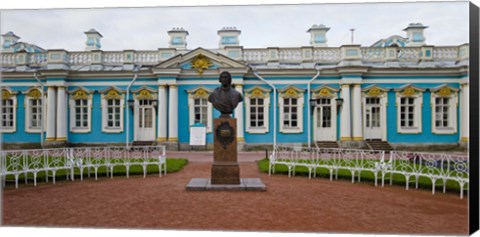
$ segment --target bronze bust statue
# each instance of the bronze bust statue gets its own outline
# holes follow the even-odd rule
[[[216,88],[210,95],[208,100],[214,107],[216,109],[221,112],[220,118],[230,118],[230,113],[231,115],[236,107],[237,107],[238,103],[242,102],[243,100],[241,93],[237,91],[233,88],[231,84],[232,82],[232,78],[230,72],[225,71],[220,74],[219,78],[219,82],[221,82],[221,86]]]

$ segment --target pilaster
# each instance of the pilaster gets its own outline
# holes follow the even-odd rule
[[[350,85],[348,84],[342,84],[341,87],[341,98],[343,99],[343,103],[341,107],[341,111],[340,130],[340,140],[343,141],[350,141],[352,140],[351,129],[351,122],[350,117],[351,119],[350,92]]]
[[[178,148],[178,89],[176,84],[173,84],[169,85],[169,103],[168,114],[169,120],[168,118],[169,123],[168,126],[168,142],[173,144],[172,145],[172,146],[177,145],[177,150]]]
[[[66,118],[67,120],[66,99],[65,88],[64,86],[61,86],[57,87],[57,102],[56,113],[57,111],[56,118],[57,125],[56,134],[56,141],[60,141],[64,142],[67,141],[67,128],[66,123],[67,125]]]
[[[56,96],[56,87],[52,86],[48,86],[47,97],[47,124],[46,137],[46,141],[55,141],[56,139]]]
[[[242,101],[235,109],[235,117],[237,121],[237,138],[238,144],[242,143],[243,145],[244,141],[244,113],[243,108],[244,103]],[[235,86],[235,90],[236,90],[242,94],[243,97],[243,85],[241,84],[236,84]]]
[[[159,85],[158,88],[158,123],[157,142],[163,142],[167,141],[167,100],[166,85]]]
[[[352,97],[352,109],[353,115],[352,113],[353,135],[352,140],[355,141],[360,141],[364,140],[363,135],[363,120],[361,104],[362,99],[361,96],[361,89],[360,84],[354,84],[353,86]]]

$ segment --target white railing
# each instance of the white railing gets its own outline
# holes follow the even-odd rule
[[[270,51],[270,49],[264,48],[241,49],[242,60],[246,63],[266,63],[270,61],[276,61],[286,63],[297,63],[305,61],[313,61],[317,63],[337,63],[342,61],[342,51],[340,47],[313,47],[313,55],[303,55],[303,48],[298,47],[296,48],[280,48]],[[80,52],[67,52],[65,61],[64,63],[72,65],[90,65],[93,61],[108,65],[121,65],[126,62],[144,65],[155,65],[167,59],[162,57],[162,53],[166,53],[165,49],[145,51],[133,51],[133,58],[125,58],[132,54],[121,51],[105,51],[100,54],[102,58],[93,60],[95,52],[84,51]],[[460,46],[441,46],[437,47],[433,47],[433,59],[436,61],[458,61],[460,56],[459,53]],[[370,47],[360,47],[361,54],[360,57],[363,62],[367,63],[372,62],[377,63],[386,62],[386,48]],[[396,60],[400,62],[416,62],[421,61],[422,47],[399,47]],[[27,53],[27,64],[38,66],[44,66],[48,64],[47,52],[41,53]],[[2,53],[0,56],[0,66],[17,66],[17,53]],[[180,53],[186,53],[189,51],[167,51],[172,57]],[[225,53],[227,51],[219,51]],[[213,49],[212,52],[217,52]]]
[[[353,184],[356,176],[360,182],[362,172],[369,172],[373,174],[376,187],[378,180],[381,176],[382,186],[384,186],[386,174],[390,174],[390,185],[392,185],[393,175],[402,175],[405,181],[407,191],[412,180],[418,189],[419,178],[424,177],[429,179],[432,185],[432,194],[435,194],[435,187],[438,181],[442,182],[443,186],[443,192],[446,192],[447,181],[451,180],[457,183],[460,188],[460,198],[463,198],[464,186],[469,183],[469,164],[467,155],[440,153],[407,152],[393,151],[388,155],[384,151],[362,150],[330,148],[314,148],[294,147],[286,145],[281,145],[274,148],[272,155],[269,158],[269,175],[275,172],[275,165],[285,165],[288,170],[288,177],[295,175],[295,167],[307,167],[310,178],[315,177],[318,169],[328,169],[331,181],[334,175],[338,180],[338,170],[345,170],[350,172]]]
[[[264,49],[245,49],[243,52],[243,60],[247,62],[253,62],[251,63],[260,62],[267,62],[268,60],[268,50]]]
[[[457,47],[435,47],[433,51],[433,56],[434,60],[439,61],[445,61],[450,60],[450,61],[454,60],[458,60],[459,54],[459,48]]]
[[[72,65],[86,65],[91,64],[93,58],[91,53],[89,52],[71,52],[67,55],[69,55],[69,59],[68,63]]]
[[[1,65],[10,66],[15,66],[16,64],[16,54],[14,53],[0,53],[0,61]]]
[[[348,170],[351,174],[353,184],[355,180],[356,175],[359,182],[361,179],[361,172],[371,172],[376,178],[379,173],[384,162],[384,151],[346,149],[328,148],[317,148],[295,147],[279,145],[275,148],[270,158],[269,171],[269,175],[275,172],[275,165],[279,164],[286,165],[288,169],[288,176],[295,175],[295,168],[301,166],[306,167],[309,172],[309,178],[311,178],[313,173],[315,178],[317,169],[323,168],[328,170],[330,175],[330,180],[332,180],[334,174],[337,179],[338,177],[338,170]],[[377,185],[376,180],[374,185]]]
[[[38,174],[43,172],[47,183],[51,176],[54,184],[56,180],[57,172],[63,170],[67,175],[67,179],[75,180],[75,171],[79,171],[78,172],[82,181],[85,169],[88,173],[89,178],[92,170],[98,179],[98,170],[102,167],[106,169],[106,175],[112,178],[116,167],[125,167],[128,179],[131,166],[141,166],[143,170],[143,176],[145,177],[147,173],[147,166],[151,165],[158,166],[160,177],[163,171],[165,175],[167,168],[165,155],[166,151],[164,146],[136,146],[129,149],[125,147],[103,147],[69,148],[45,149],[28,150],[0,151],[0,178],[4,186],[7,179],[13,177],[15,183],[15,187],[18,188],[18,183],[21,175],[25,178],[25,183],[28,182],[29,175],[33,176],[34,186],[36,186]]]
[[[341,61],[341,52],[340,48],[316,48],[315,50],[314,48],[314,53],[313,55],[314,61],[321,63],[328,63],[337,62]]]
[[[134,62],[135,64],[148,65],[153,65],[158,64],[161,60],[160,55],[158,51],[137,51],[136,53],[135,51]]]
[[[383,186],[385,174],[390,173],[390,184],[392,184],[393,176],[395,174],[402,175],[405,179],[406,188],[408,191],[411,178],[414,179],[416,188],[418,188],[419,178],[422,177],[428,178],[431,182],[432,186],[432,194],[434,194],[437,181],[441,181],[443,185],[443,191],[445,194],[447,181],[450,180],[457,182],[460,188],[460,197],[463,198],[463,192],[465,185],[469,183],[469,157],[465,155],[442,153],[409,152],[408,152],[392,151],[390,155],[390,159],[386,162],[386,166],[382,173],[382,184]]]

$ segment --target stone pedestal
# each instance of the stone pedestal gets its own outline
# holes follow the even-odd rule
[[[211,184],[240,184],[240,172],[239,165],[237,161],[237,156],[236,119],[232,118],[219,118],[214,120],[214,160],[211,171]]]

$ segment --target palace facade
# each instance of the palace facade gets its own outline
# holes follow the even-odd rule
[[[323,25],[313,25],[307,32],[310,36],[310,45],[287,48],[244,48],[239,41],[240,30],[230,26],[219,30],[219,45],[217,49],[187,49],[187,31],[182,28],[175,28],[168,32],[170,39],[168,48],[149,51],[124,50],[120,51],[101,51],[102,34],[92,29],[86,32],[86,46],[84,51],[76,52],[55,49],[47,50],[32,44],[17,41],[21,38],[11,32],[3,34],[2,53],[0,57],[2,82],[1,119],[0,127],[5,145],[25,145],[37,144],[54,145],[95,143],[100,144],[113,144],[147,142],[165,144],[171,149],[188,149],[191,126],[205,125],[207,144],[213,143],[212,120],[220,115],[207,100],[209,94],[219,85],[218,78],[222,70],[232,73],[234,88],[243,94],[244,102],[233,112],[237,122],[237,139],[244,148],[282,143],[309,144],[328,146],[375,148],[373,143],[382,141],[394,147],[456,147],[465,145],[469,137],[469,45],[436,46],[428,45],[423,32],[427,27],[419,23],[413,23],[405,27],[406,37],[395,35],[378,41],[367,47],[359,45],[327,46],[327,32],[331,29]]]

